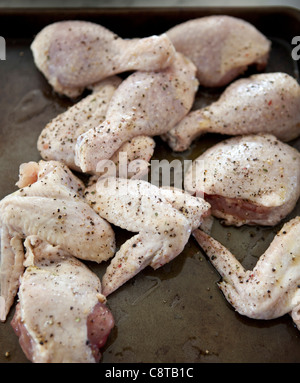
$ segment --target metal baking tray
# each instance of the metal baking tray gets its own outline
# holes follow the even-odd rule
[[[102,363],[142,362],[147,363],[218,363],[244,362],[275,363],[300,362],[300,334],[289,315],[269,321],[255,320],[239,315],[227,302],[216,285],[220,277],[192,237],[182,254],[157,271],[147,268],[108,297],[108,304],[115,318],[116,324],[103,351]],[[141,37],[164,32],[174,25],[189,19],[214,14],[226,14],[242,18],[252,23],[272,41],[272,50],[266,72],[283,71],[299,79],[299,62],[293,60],[291,54],[292,48],[291,41],[294,36],[299,35],[300,25],[300,12],[294,9],[282,7],[260,8],[187,8],[78,9],[0,9],[0,35],[6,39],[6,61],[0,61],[0,199],[17,189],[15,185],[18,178],[18,170],[21,163],[41,159],[35,145],[39,134],[47,122],[73,103],[69,100],[54,93],[41,73],[35,67],[30,49],[30,44],[36,33],[48,24],[58,20],[73,19],[89,20],[103,25],[123,37]],[[279,227],[224,227],[215,219],[212,231],[212,235],[230,249],[247,268],[252,268],[269,244]],[[14,306],[6,322],[0,324],[0,363],[23,363],[28,362],[10,325],[14,310]],[[196,141],[188,151],[180,154],[173,153],[158,137],[154,159],[193,159],[210,146],[224,138],[217,135],[207,135]],[[209,90],[200,87],[196,102],[197,106],[207,104],[218,98],[222,89]],[[116,228],[117,241],[119,245],[133,234]],[[89,262],[89,266],[101,277],[107,264],[96,265]],[[286,220],[300,213],[300,203]],[[300,149],[300,138],[290,144]],[[254,72],[250,69],[245,76]]]

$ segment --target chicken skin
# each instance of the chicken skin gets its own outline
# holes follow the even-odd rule
[[[86,198],[99,215],[115,225],[132,232],[137,233],[123,244],[112,260],[106,271],[102,281],[103,287],[103,293],[106,297],[148,265],[156,269],[169,262],[182,252],[193,230],[199,226],[204,218],[209,215],[210,205],[201,199],[193,197],[181,190],[163,189],[142,180],[130,180],[111,177],[100,179],[86,190]]]
[[[105,304],[105,298],[101,293],[101,284],[99,278],[80,261],[57,246],[53,246],[35,236],[30,236],[25,239],[26,257],[24,264],[26,268],[20,279],[20,286],[18,294],[19,301],[11,324],[19,338],[20,344],[27,358],[34,363],[94,363],[100,360],[101,356],[99,348],[103,347],[114,325],[114,320],[111,312]]]
[[[6,197],[0,203],[0,212],[2,220],[13,232],[19,232],[26,236],[31,235],[37,235],[54,245],[58,245],[78,258],[98,262],[109,259],[115,252],[115,237],[111,226],[94,212],[86,202],[84,198],[84,184],[62,163],[55,161],[45,161],[41,160],[37,165],[33,163],[24,164],[20,168],[20,178],[18,185],[22,182],[24,186],[24,179],[29,172],[28,167],[38,169],[36,182],[26,186]],[[65,235],[72,232],[72,236]]]
[[[217,144],[210,148],[197,158],[185,174],[185,190],[193,194],[199,195],[203,193],[206,201],[210,203],[213,215],[223,220],[225,224],[240,226],[245,224],[252,225],[276,225],[293,210],[300,196],[300,153],[294,148],[280,141],[272,135],[250,135],[234,137]]]
[[[193,104],[198,85],[195,75],[196,69],[189,59],[178,53],[175,60],[169,68],[158,72],[136,72],[125,79],[115,92],[109,105],[105,122],[78,137],[76,145],[75,163],[85,172],[96,172],[97,164],[102,160],[108,159],[121,147],[123,143],[137,136],[144,135],[151,137],[166,133],[188,113]]]
[[[296,217],[283,225],[282,229],[277,233],[269,247],[259,259],[253,270],[246,270],[229,250],[217,241],[198,229],[194,231],[193,235],[199,244],[205,252],[223,280],[219,283],[219,287],[224,294],[229,303],[241,314],[251,318],[267,320],[279,317],[289,313],[300,331],[300,246],[299,242],[300,228],[300,217]]]
[[[292,77],[285,73],[277,72],[253,75],[248,78],[237,80],[227,87],[219,100],[204,108],[192,111],[181,121],[163,137],[174,151],[183,151],[189,148],[192,142],[198,137],[206,133],[216,133],[228,135],[239,135],[261,133],[269,133],[274,135],[283,141],[289,141],[296,138],[300,135],[300,87],[297,81]]]
[[[113,76],[96,84],[93,89],[93,93],[84,98],[48,123],[41,133],[38,139],[37,147],[43,159],[48,161],[50,160],[61,161],[71,169],[81,172],[81,169],[75,163],[74,159],[75,153],[75,146],[78,136],[84,133],[90,129],[96,127],[104,121],[109,103],[113,94],[121,82],[121,77]],[[138,136],[129,141],[124,143],[120,149],[115,153],[111,159],[118,169],[119,152],[127,153],[127,162],[139,159],[148,163],[154,153],[155,143],[152,138],[145,136]]]
[[[83,197],[84,186],[82,182],[74,176],[66,166],[54,161],[47,162],[42,161],[38,164],[34,163],[22,164],[20,172],[20,179],[18,183],[21,189],[7,196],[0,201],[0,214],[1,236],[0,320],[5,320],[17,291],[19,277],[23,271],[22,263],[24,255],[22,242],[25,238],[31,235],[35,235],[55,246],[59,246],[64,250],[81,259],[94,261],[99,263],[112,257],[115,252],[115,237],[114,232],[109,223],[102,219],[86,202]]]
[[[122,81],[120,77],[114,76],[99,82],[96,88],[94,88],[92,93],[73,105],[67,110],[56,117],[45,126],[38,139],[37,146],[42,158],[47,161],[52,160],[61,161],[71,169],[80,170],[75,164],[74,159],[76,141],[78,136],[93,127],[97,126],[105,120],[106,112],[110,101],[113,94]]]
[[[215,15],[191,20],[177,25],[166,32],[178,52],[182,53],[191,59],[197,68],[197,76],[202,86],[213,87],[218,87],[226,85],[246,70],[249,65],[256,65],[258,70],[262,70],[267,64],[271,43],[267,38],[252,25],[244,20],[229,16],[221,15]]]
[[[18,234],[11,234],[5,225],[1,224],[1,241],[0,286],[0,321],[4,322],[5,321],[16,296],[19,284],[19,278],[22,274],[24,270],[23,261],[24,261],[23,238]]]
[[[42,72],[56,92],[71,97],[78,97],[85,88],[107,77],[127,71],[136,70],[159,70],[168,67],[174,58],[175,49],[166,34],[139,39],[123,39],[104,27],[95,23],[75,20],[76,21],[61,21],[48,25],[39,32],[32,43],[31,47],[36,66]]]

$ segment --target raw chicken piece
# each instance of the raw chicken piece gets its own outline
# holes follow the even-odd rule
[[[292,211],[295,206],[300,195],[300,153],[294,148],[280,141],[271,135],[250,135],[239,137],[233,137],[215,145],[199,156],[187,171],[185,177],[185,190],[193,194],[204,193],[205,200],[210,203],[212,210],[212,215],[223,219],[226,224],[240,226],[244,224],[274,225],[278,223]]]
[[[16,185],[21,189],[28,186],[32,189],[28,189],[27,195],[35,195],[51,196],[55,197],[56,192],[55,188],[56,184],[64,189],[66,197],[70,196],[70,190],[82,198],[85,186],[79,178],[75,176],[67,166],[61,162],[57,161],[47,161],[41,160],[38,162],[30,161],[30,162],[21,164],[19,168],[19,179]],[[43,193],[40,187],[41,184],[45,186],[45,190]],[[53,188],[49,189],[52,183]],[[41,181],[35,185],[37,181]]]
[[[133,178],[137,179],[141,178],[148,173],[150,165],[150,160],[153,155],[155,147],[155,142],[153,138],[148,136],[136,136],[131,139],[123,144],[114,154],[109,161],[114,164],[114,168],[118,177],[125,178]]]
[[[23,263],[24,259],[23,242],[20,235],[10,235],[8,229],[5,225],[1,225],[1,261],[0,265],[1,269],[0,276],[0,321],[5,321],[10,309],[13,304],[19,285],[19,277],[23,272],[24,268]]]
[[[123,39],[101,25],[89,22],[75,20],[56,22],[47,26],[38,33],[31,45],[35,63],[38,68],[45,76],[56,92],[72,97],[80,96],[84,88],[105,78],[122,72],[134,70],[159,70],[168,67],[174,58],[175,49],[166,34],[139,39]]]
[[[284,73],[277,72],[275,73],[269,73],[253,75],[248,78],[237,80],[228,87],[217,101],[204,108],[192,111],[181,121],[163,137],[174,151],[183,151],[188,149],[193,140],[206,133],[218,133],[228,135],[239,135],[257,133],[269,133],[274,135],[283,141],[290,141],[300,135],[300,87],[297,81],[292,77]]]
[[[139,135],[153,136],[163,134],[168,131],[186,115],[192,106],[197,88],[198,83],[195,77],[196,68],[189,60],[177,52],[175,62],[168,68],[159,72],[135,72],[122,82],[114,94],[107,112],[106,119],[102,124],[78,137],[76,147],[75,164],[81,168],[83,172],[96,171],[98,162],[110,158],[121,146],[125,142]]]
[[[267,65],[271,42],[252,25],[244,20],[230,16],[220,15],[215,15],[187,21],[172,28],[166,32],[178,52],[181,52],[191,59],[197,67],[197,76],[201,85],[209,87],[215,87],[224,86],[246,70],[249,65],[255,64],[260,71]]]
[[[289,313],[300,331],[300,245],[299,241],[300,229],[300,217],[296,217],[285,224],[277,234],[268,248],[265,252],[259,259],[253,270],[246,270],[229,250],[199,229],[195,230],[193,234],[199,244],[206,253],[212,263],[223,279],[223,281],[219,283],[219,287],[224,294],[229,303],[241,314],[256,319],[273,319]]]
[[[110,101],[113,94],[122,81],[120,77],[114,76],[100,82],[94,89],[93,93],[87,96],[75,104],[66,111],[60,114],[47,124],[38,138],[37,147],[41,155],[44,160],[54,160],[61,161],[70,168],[77,171],[81,170],[74,164],[75,145],[78,136],[93,127],[97,126],[105,120],[106,112]]]
[[[169,190],[161,188],[141,180],[130,180],[111,177],[104,179],[99,179],[97,183],[86,189],[86,198],[99,215],[115,225],[132,232],[138,233],[123,244],[112,260],[103,278],[103,293],[106,297],[148,265],[156,269],[170,261],[182,252],[193,230],[199,227],[204,217],[208,216],[210,205],[203,200],[193,197],[181,190]]]
[[[58,246],[53,246],[35,236],[28,236],[25,241],[26,255],[25,265],[26,269],[20,280],[20,286],[18,295],[19,299],[14,317],[11,324],[19,338],[20,344],[27,358],[35,363],[94,363],[100,360],[101,355],[99,349],[104,346],[114,324],[114,320],[111,312],[105,304],[106,299],[101,293],[101,284],[99,278],[82,263],[71,255],[63,250]]]
[[[38,162],[39,170],[36,182],[5,197],[0,203],[0,220],[9,227],[11,233],[18,233],[23,236],[36,235],[54,245],[58,245],[78,258],[100,262],[109,259],[115,252],[115,238],[114,233],[109,223],[99,217],[87,203],[83,197],[85,187],[82,181],[77,178],[65,165],[56,161],[42,161]],[[22,177],[27,173],[23,169]],[[33,166],[32,162],[26,166]]]
[[[41,133],[38,140],[37,147],[43,159],[60,161],[67,165],[70,169],[77,171],[82,171],[75,163],[74,159],[75,153],[75,146],[78,136],[84,133],[90,129],[96,127],[104,121],[109,103],[113,94],[122,81],[119,77],[113,76],[95,85],[93,93],[84,98],[48,123]],[[123,152],[127,153],[127,163],[138,159],[145,162],[145,170],[148,170],[148,162],[151,158],[154,151],[155,143],[152,138],[145,136],[138,136],[123,144],[121,148],[112,156],[111,160],[116,166],[116,171],[118,172],[119,153]]]
[[[0,201],[1,246],[0,311],[1,320],[5,320],[17,290],[19,276],[22,274],[22,267],[23,251],[22,242],[28,235],[36,235],[53,245],[58,245],[64,250],[81,259],[95,261],[99,263],[112,257],[115,252],[115,236],[110,224],[101,218],[86,202],[83,198],[84,186],[80,180],[76,178],[66,166],[54,161],[47,162],[41,161],[38,165],[34,162],[23,164],[19,183],[23,188],[7,196]],[[36,182],[25,186],[29,179],[28,174],[33,175],[33,169],[40,171],[35,175]]]

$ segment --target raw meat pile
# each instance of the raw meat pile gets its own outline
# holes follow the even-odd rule
[[[161,35],[144,38],[123,39],[100,25],[82,21],[64,21],[51,24],[38,33],[31,46],[35,64],[58,94],[79,99],[67,110],[50,121],[41,132],[37,144],[42,160],[20,164],[18,190],[0,200],[1,248],[0,301],[0,320],[5,321],[17,295],[18,299],[12,324],[25,355],[33,362],[61,363],[66,362],[94,363],[101,360],[101,351],[114,325],[113,314],[107,306],[110,295],[147,266],[157,269],[181,254],[192,234],[223,279],[219,286],[227,300],[240,314],[257,319],[271,319],[289,313],[300,331],[300,245],[297,240],[300,234],[300,218],[296,217],[285,223],[253,270],[246,270],[226,248],[211,237],[209,227],[213,216],[225,225],[254,225],[275,226],[292,212],[300,196],[300,153],[287,143],[300,135],[300,87],[297,81],[286,73],[263,73],[271,48],[271,42],[251,25],[243,20],[227,16],[210,16],[184,22]],[[145,180],[155,148],[155,137],[160,136],[173,151],[185,151],[207,133],[224,134],[224,140],[210,148],[192,163],[185,175],[183,189],[159,187]],[[192,110],[198,89],[202,87],[226,87],[219,100],[204,108]],[[102,280],[86,266],[85,261],[110,262]],[[117,251],[113,225],[134,233]],[[128,163],[127,176],[123,176],[120,157],[125,154]],[[102,172],[106,164],[113,164],[118,171],[113,175]],[[242,77],[249,66],[256,66],[258,73],[249,77]],[[88,176],[88,182],[81,181],[80,173]],[[91,92],[88,96],[81,96],[85,88]]]

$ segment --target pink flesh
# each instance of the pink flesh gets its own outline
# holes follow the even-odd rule
[[[256,222],[259,220],[263,220],[267,219],[270,213],[270,209],[262,206],[255,205],[255,204],[242,199],[234,198],[229,198],[218,195],[211,195],[205,194],[204,198],[211,206],[212,210],[212,214],[217,214],[219,212],[223,214],[230,215],[234,216],[237,219],[243,221]]]
[[[87,324],[88,342],[92,350],[93,355],[97,363],[100,360],[101,356],[100,350],[105,344],[112,328],[114,327],[114,320],[112,314],[105,304],[101,303],[97,303],[94,307],[92,312],[89,315],[87,319]],[[11,326],[12,326],[16,334],[19,338],[19,342],[21,347],[27,358],[31,361],[33,361],[33,344],[32,339],[29,334],[25,326],[22,322],[20,314],[20,303],[17,303],[16,310],[14,316],[11,322]]]
[[[20,304],[19,302],[16,306],[16,310],[13,318],[11,322],[11,325],[15,333],[19,338],[19,342],[21,347],[27,358],[31,361],[32,361],[33,355],[33,350],[32,339],[29,334],[24,324],[22,323],[21,318],[20,312],[21,308],[20,309]]]
[[[105,344],[112,328],[114,327],[114,320],[112,314],[105,304],[98,302],[94,307],[92,312],[88,315],[87,321],[88,339],[90,343],[90,347],[91,347],[96,361],[99,361],[101,356],[99,349],[103,347]]]

